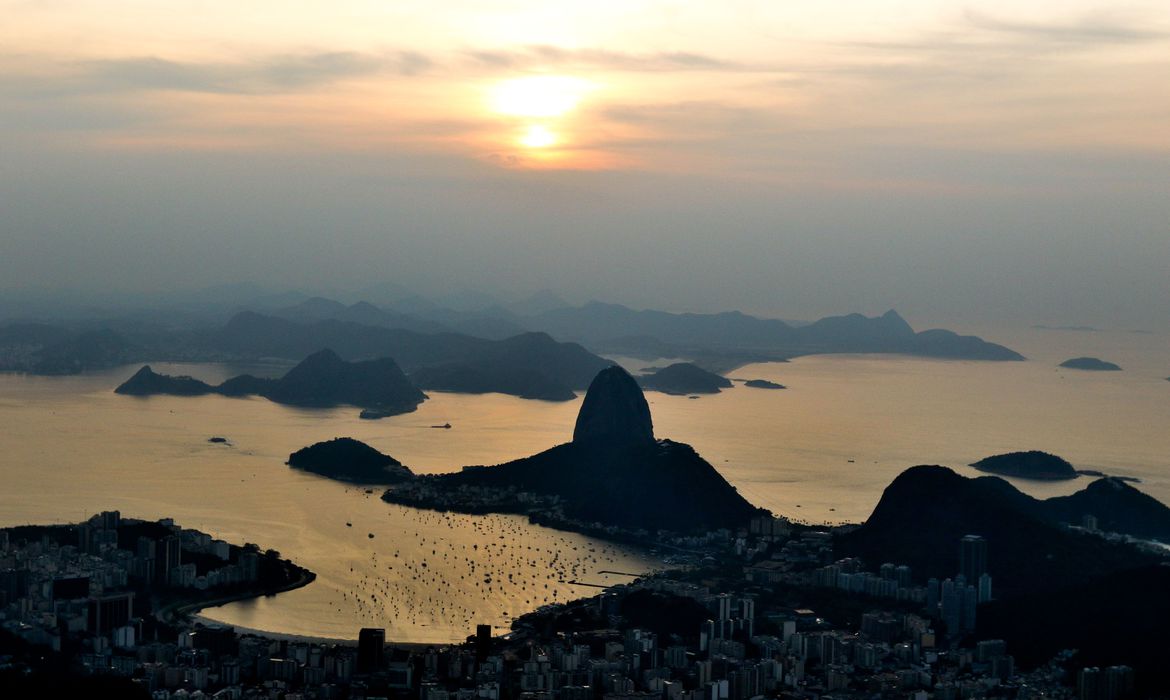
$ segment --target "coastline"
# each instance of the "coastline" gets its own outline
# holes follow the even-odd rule
[[[206,625],[233,629],[237,635],[255,637],[279,641],[315,644],[322,646],[336,646],[355,647],[359,644],[357,639],[340,638],[277,632],[227,623],[208,618],[200,614],[192,616],[193,621]],[[463,644],[465,640],[442,642],[411,642],[397,641],[389,638],[384,642],[387,647],[417,651]]]
[[[316,574],[310,570],[297,566],[298,578],[281,586],[269,587],[256,591],[243,591],[196,601],[176,601],[169,603],[156,612],[155,617],[161,622],[172,625],[176,620],[181,618],[200,617],[198,613],[207,608],[219,607],[230,603],[262,597],[270,596],[304,587],[316,580]]]

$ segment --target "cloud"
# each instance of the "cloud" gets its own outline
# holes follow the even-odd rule
[[[386,74],[414,76],[427,72],[434,65],[427,56],[414,52],[398,52],[383,54],[365,54],[353,52],[321,52],[281,55],[240,62],[183,62],[152,56],[60,63],[47,68],[42,64],[31,70],[0,77],[3,88],[31,96],[73,95],[147,91],[175,91],[237,95],[291,93],[315,89],[354,78]]]
[[[493,69],[528,70],[555,66],[585,70],[607,70],[637,72],[707,72],[716,71],[749,72],[778,70],[773,67],[747,64],[729,61],[705,54],[690,52],[663,52],[642,54],[596,49],[569,49],[545,45],[536,45],[517,50],[475,50],[464,53],[477,66]]]
[[[1074,21],[1043,23],[1001,19],[968,9],[964,16],[966,23],[976,29],[1033,40],[1039,40],[1067,44],[1090,45],[1113,44],[1127,44],[1163,40],[1170,37],[1170,32],[1142,26],[1134,18],[1127,22],[1112,14],[1100,13],[1091,14]]]

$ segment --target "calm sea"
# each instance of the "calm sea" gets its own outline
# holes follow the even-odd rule
[[[380,502],[378,494],[290,470],[283,464],[290,451],[338,435],[361,439],[420,472],[451,471],[467,464],[491,464],[534,453],[568,439],[580,401],[550,404],[497,395],[473,396],[434,393],[415,413],[375,422],[359,420],[355,409],[300,410],[253,399],[116,396],[111,390],[138,368],[128,367],[79,377],[51,378],[0,375],[0,525],[76,521],[105,508],[142,518],[168,517],[232,541],[270,546],[318,573],[318,581],[298,591],[206,611],[207,617],[244,627],[289,634],[352,639],[360,626],[384,626],[395,640],[424,642],[462,639],[481,621],[504,627],[512,617],[544,604],[594,592],[570,581],[605,584],[625,580],[618,572],[640,572],[663,564],[651,556],[586,538],[530,525],[521,517],[459,516],[414,511]],[[783,391],[736,388],[697,400],[649,393],[657,435],[692,444],[752,502],[792,517],[815,522],[860,521],[868,515],[891,479],[911,464],[944,464],[973,476],[967,463],[1008,450],[1042,449],[1061,455],[1079,467],[1141,478],[1141,489],[1170,503],[1170,347],[1164,334],[1028,330],[985,334],[1030,356],[1024,363],[955,362],[884,356],[820,356],[742,368],[730,374],[737,379],[767,378],[789,386]],[[275,373],[283,368],[158,365],[155,370],[217,380],[240,371]],[[1057,369],[1060,360],[1090,354],[1122,364],[1123,373],[1092,373]],[[1039,497],[1072,492],[1088,481],[1017,485]],[[231,445],[208,444],[210,436],[226,436]],[[429,427],[450,422],[450,431]]]

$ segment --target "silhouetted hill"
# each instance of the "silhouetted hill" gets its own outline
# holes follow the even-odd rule
[[[644,388],[678,395],[719,393],[722,389],[733,387],[732,382],[718,374],[710,372],[690,363],[675,363],[650,374],[639,377],[638,381]]]
[[[1059,590],[1049,590],[1008,600],[995,601],[980,607],[976,634],[981,639],[1003,639],[1021,667],[1029,668],[1044,664],[1063,649],[1078,649],[1072,661],[1075,668],[1124,664],[1135,668],[1136,698],[1163,697],[1170,692],[1170,674],[1165,673],[1166,631],[1170,618],[1170,569],[1165,565],[1150,565],[1140,568],[1114,573],[1088,583]]]
[[[84,332],[52,345],[46,346],[37,353],[32,371],[38,374],[56,375],[73,374],[86,371],[106,368],[133,361],[141,355],[141,349],[121,335],[109,329],[102,329]]]
[[[388,308],[363,301],[347,305],[331,299],[294,294],[265,301],[267,312],[241,311],[217,328],[213,326],[225,311],[220,308],[198,312],[184,306],[138,311],[121,317],[80,322],[66,329],[42,324],[12,324],[0,328],[0,370],[46,373],[73,373],[150,360],[197,362],[245,361],[269,358],[300,359],[323,347],[331,347],[348,360],[393,356],[408,373],[423,367],[472,367],[477,384],[501,363],[514,371],[537,357],[500,358],[490,343],[505,343],[534,331],[551,333],[558,338],[583,342],[596,351],[644,357],[682,357],[709,370],[724,371],[753,362],[776,361],[799,355],[839,352],[891,352],[950,358],[1003,360],[1023,359],[1009,349],[975,338],[937,329],[916,333],[893,311],[872,319],[854,313],[797,326],[775,319],[761,319],[738,312],[707,314],[678,314],[593,302],[573,309],[549,294],[516,305],[529,314],[521,316],[481,295],[471,294],[467,299],[483,306],[451,308],[420,297],[393,298]],[[573,348],[593,358],[570,376],[539,369],[552,383],[582,389],[605,362],[572,343],[559,343],[561,353]],[[507,383],[514,383],[515,374],[509,371]]]
[[[515,315],[504,307],[490,306],[473,310],[457,310],[443,306],[417,296],[397,300],[389,309],[364,301],[360,301],[348,306],[337,301],[321,297],[313,297],[297,304],[270,312],[274,316],[302,323],[309,323],[325,320],[334,320],[387,328],[403,329],[421,333],[458,333],[486,339],[502,339],[525,332],[525,328],[516,322]]]
[[[649,444],[611,446],[568,443],[527,458],[492,467],[470,468],[458,473],[434,477],[439,487],[449,491],[464,486],[504,489],[513,488],[559,498],[564,517],[588,523],[596,522],[631,529],[693,531],[744,525],[757,511],[688,445],[662,440]]]
[[[915,331],[896,311],[891,310],[879,317],[866,317],[857,313],[825,318],[795,330],[803,342],[819,346],[837,348],[836,352],[898,352],[901,348],[914,345]]]
[[[266,397],[276,402],[306,406],[330,406],[344,404],[402,412],[411,411],[426,398],[405,376],[393,359],[385,358],[347,363],[331,350],[326,349],[313,354],[294,367],[267,390]]]
[[[772,349],[790,346],[798,341],[797,331],[781,321],[755,318],[735,311],[714,314],[674,313],[652,310],[633,310],[624,306],[593,301],[579,307],[555,308],[524,320],[531,327],[548,332],[557,337],[578,339],[588,343],[597,343],[617,338],[629,337],[631,330],[636,329],[639,335],[672,345],[721,347],[730,345],[749,348]]]
[[[838,538],[836,553],[840,556],[858,556],[870,562],[894,562],[910,565],[918,577],[954,577],[958,571],[958,540],[966,534],[981,534],[988,542],[988,568],[995,581],[997,596],[1006,597],[1079,584],[1106,574],[1150,563],[1154,558],[1126,545],[1111,543],[1097,536],[1067,530],[1056,524],[1041,502],[1024,494],[999,477],[964,478],[944,466],[920,466],[907,469],[887,487],[872,515],[861,527]]]
[[[1067,461],[1055,455],[1039,451],[1025,451],[1008,453],[984,458],[970,465],[978,470],[999,475],[1038,480],[1064,480],[1077,478],[1078,474],[1075,468]]]
[[[265,396],[278,380],[270,378],[260,378],[248,374],[244,374],[227,379],[216,388],[217,392],[226,396],[237,397],[252,395]]]
[[[1154,539],[1170,544],[1170,509],[1161,502],[1120,479],[1105,477],[1096,480],[1084,489],[1068,496],[1055,497],[1039,502],[1049,519],[1079,525],[1085,515],[1092,515],[1097,519],[1099,528],[1106,531],[1123,533],[1146,539]]]
[[[509,303],[505,306],[509,311],[518,316],[526,316],[539,314],[556,309],[566,308],[571,305],[550,289],[542,289],[523,299]]]
[[[1122,368],[1116,364],[1092,357],[1079,357],[1064,361],[1058,366],[1066,368],[1089,371],[1120,371]]]
[[[393,484],[412,477],[412,473],[396,459],[384,454],[364,443],[348,437],[341,437],[309,446],[292,453],[287,462],[289,466],[331,478],[363,484]]]
[[[540,514],[545,520],[563,524],[573,522],[652,531],[663,529],[686,532],[742,525],[757,511],[710,465],[689,446],[667,440],[654,440],[649,409],[636,382],[620,367],[612,367],[600,373],[591,384],[578,417],[573,441],[524,459],[489,467],[468,467],[457,473],[418,477],[404,488],[390,489],[384,496],[384,500],[422,507],[479,512],[501,511]],[[533,494],[536,500],[521,498],[521,493]]]
[[[127,395],[144,396],[159,394],[182,396],[196,396],[217,392],[216,388],[204,382],[188,376],[169,376],[156,373],[147,365],[141,368],[130,378],[115,389],[115,393]]]
[[[617,444],[648,445],[654,442],[653,424],[648,404],[641,389],[633,378],[621,367],[613,366],[598,373],[591,383],[576,419],[572,442],[579,445],[608,445]]]
[[[894,310],[874,319],[857,314],[825,318],[807,325],[795,327],[777,319],[762,319],[738,312],[726,312],[714,314],[674,313],[650,310],[636,311],[620,305],[591,302],[581,307],[553,309],[521,319],[529,327],[549,332],[557,337],[576,340],[598,351],[618,351],[643,357],[682,357],[695,358],[732,353],[745,361],[759,361],[819,353],[897,353],[944,358],[990,360],[1022,360],[1022,356],[1009,349],[972,336],[961,336],[947,330],[929,330],[917,334]],[[630,334],[630,329],[638,329],[637,336]]]
[[[313,297],[298,304],[273,311],[271,315],[301,323],[309,323],[326,320],[335,320],[388,328],[398,328],[423,333],[433,333],[450,332],[452,329],[440,323],[420,318],[413,315],[385,310],[367,302],[358,302],[348,306],[336,301],[320,297]]]
[[[72,334],[67,330],[59,327],[41,323],[13,323],[0,327],[0,347],[22,346],[39,348],[59,343],[67,339]]]
[[[350,363],[343,360],[328,348],[310,355],[279,379],[263,379],[248,375],[241,375],[227,380],[217,387],[186,377],[171,377],[154,373],[147,365],[116,389],[115,393],[139,395],[165,394],[185,396],[213,393],[236,397],[257,394],[279,403],[309,407],[325,407],[348,405],[376,409],[388,415],[413,411],[426,397],[406,377],[392,359],[386,358]]]
[[[205,339],[207,349],[242,359],[302,357],[322,347],[332,347],[341,357],[353,359],[393,356],[422,388],[474,393],[495,392],[544,398],[567,398],[565,391],[585,387],[593,376],[611,363],[572,343],[560,343],[543,333],[525,333],[502,340],[491,340],[453,333],[424,334],[402,329],[377,327],[330,319],[306,324],[244,311],[232,318],[226,326]]]

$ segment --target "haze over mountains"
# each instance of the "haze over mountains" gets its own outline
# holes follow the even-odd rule
[[[1022,356],[1000,345],[942,330],[916,331],[893,310],[873,319],[855,313],[800,325],[733,312],[714,314],[669,313],[594,302],[573,308],[549,292],[509,307],[493,304],[472,310],[452,309],[418,297],[399,298],[389,307],[362,301],[348,304],[320,297],[260,310],[238,310],[225,318],[222,307],[161,309],[111,316],[96,313],[64,321],[21,321],[0,325],[0,370],[53,374],[68,374],[148,361],[213,361],[272,359],[296,362],[326,347],[348,360],[391,357],[424,389],[455,391],[500,391],[530,398],[565,400],[608,363],[597,354],[688,359],[707,370],[721,372],[749,362],[785,359],[803,354],[849,352],[901,353],[953,359],[1020,360]]]

